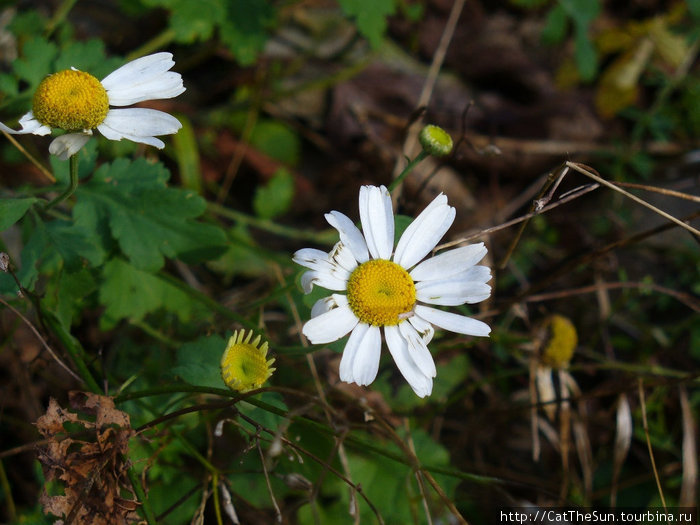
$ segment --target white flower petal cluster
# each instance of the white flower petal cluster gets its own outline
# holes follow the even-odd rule
[[[174,98],[185,91],[180,73],[168,71],[175,65],[171,53],[160,52],[134,60],[119,68],[100,81],[107,94],[110,106],[128,106],[142,101]],[[135,142],[147,144],[162,149],[165,145],[157,136],[177,133],[182,125],[176,118],[162,111],[142,108],[131,108],[115,109],[110,107],[104,119],[97,127],[101,134],[111,140],[127,139]],[[85,145],[92,135],[92,129],[86,129],[79,132],[73,132],[62,135],[54,139],[49,146],[49,152],[62,159],[66,159],[76,153]],[[0,129],[12,134],[27,134],[46,135],[51,133],[51,128],[38,121],[31,110],[19,119],[20,130],[13,130],[0,122]]]
[[[481,321],[430,306],[452,306],[483,301],[490,296],[491,288],[487,283],[491,278],[490,268],[476,264],[488,253],[483,243],[460,247],[423,260],[435,247],[454,221],[455,209],[447,204],[447,197],[440,193],[405,230],[394,249],[394,220],[390,195],[386,187],[363,186],[358,197],[362,233],[348,217],[336,210],[325,215],[329,224],[339,231],[340,240],[329,253],[314,249],[301,249],[294,254],[294,261],[309,269],[303,274],[301,282],[306,294],[316,285],[337,292],[347,292],[348,281],[355,270],[365,262],[380,259],[392,261],[408,272],[414,283],[416,302],[411,311],[397,323],[380,326],[363,322],[353,310],[346,294],[336,293],[320,300],[313,306],[310,320],[303,326],[303,333],[314,344],[329,343],[350,334],[342,355],[339,373],[341,380],[368,386],[376,377],[380,359],[382,331],[390,352],[399,370],[417,395],[423,398],[431,393],[436,370],[432,356],[427,347],[434,334],[434,326],[457,333],[478,336],[488,336],[491,328]]]

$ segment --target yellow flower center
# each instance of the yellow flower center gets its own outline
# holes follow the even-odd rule
[[[387,260],[375,259],[361,264],[353,271],[348,280],[347,287],[349,306],[361,322],[377,326],[396,325],[406,319],[405,315],[413,309],[416,301],[416,294],[414,282],[406,270],[396,263]]]
[[[546,324],[548,338],[542,356],[543,362],[549,366],[556,368],[566,367],[573,356],[578,341],[576,328],[568,318],[557,314],[554,314],[547,319]]]
[[[48,76],[39,85],[33,97],[33,104],[32,111],[35,117],[40,123],[53,128],[59,128],[72,132],[93,129],[103,122],[109,109],[109,99],[106,91],[97,78],[85,72],[73,70],[64,70]]]
[[[274,363],[274,359],[267,360],[268,342],[264,342],[260,346],[261,336],[258,335],[251,343],[253,332],[249,331],[246,337],[246,330],[239,330],[233,334],[229,340],[227,347],[222,357],[221,364],[222,377],[227,386],[236,391],[245,392],[261,387],[276,369],[269,366]]]

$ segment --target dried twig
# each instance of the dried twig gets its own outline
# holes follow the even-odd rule
[[[642,378],[638,378],[638,393],[640,401],[643,426],[645,436],[652,468],[657,487],[664,511],[667,511],[667,507],[654,457],[653,451],[651,443],[648,425],[646,413],[646,409]]]

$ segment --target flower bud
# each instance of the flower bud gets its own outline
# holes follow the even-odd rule
[[[424,150],[431,155],[438,157],[446,156],[452,151],[453,145],[452,137],[443,129],[434,125],[426,125],[421,131],[419,137],[420,143]]]

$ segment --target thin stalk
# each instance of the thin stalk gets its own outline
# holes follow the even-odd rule
[[[78,373],[83,381],[92,392],[100,395],[104,393],[90,371],[83,357],[86,354],[83,348],[52,314],[42,309],[40,313],[47,326],[51,331],[59,340],[72,359],[78,369]]]
[[[10,484],[5,471],[2,461],[0,461],[0,487],[1,485],[5,496],[5,501],[7,513],[10,521],[14,522],[17,518],[16,507],[13,498]]]
[[[144,491],[141,486],[139,478],[133,466],[131,466],[127,472],[129,478],[135,494],[140,503],[147,522],[150,525],[157,525],[157,519],[155,514],[152,509]]]
[[[413,169],[416,165],[426,158],[429,154],[425,150],[421,150],[421,152],[411,161],[408,164],[404,169],[388,187],[389,192],[393,191]]]
[[[274,222],[267,219],[263,219],[249,215],[244,213],[212,202],[208,202],[207,207],[210,212],[217,215],[240,222],[258,229],[284,237],[297,240],[305,240],[314,242],[325,245],[333,245],[337,240],[337,231],[333,229],[328,229],[321,232],[301,229],[283,225]]]
[[[69,198],[74,193],[78,186],[78,153],[76,153],[70,157],[69,165],[70,179],[68,188],[61,194],[47,204],[44,209],[45,211],[59,204]]]

